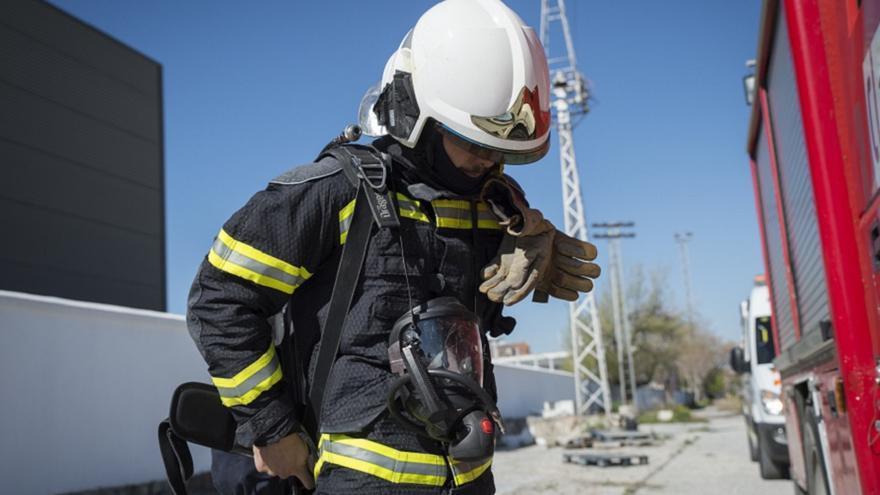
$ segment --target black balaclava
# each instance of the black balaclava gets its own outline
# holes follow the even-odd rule
[[[421,138],[415,147],[411,149],[404,146],[389,136],[384,136],[374,141],[373,145],[379,149],[401,158],[399,170],[409,183],[423,182],[432,187],[446,190],[462,196],[474,196],[478,194],[485,179],[491,172],[479,178],[473,178],[461,172],[451,161],[442,145],[442,135],[431,126],[424,130]]]
[[[478,193],[485,178],[485,174],[479,177],[472,177],[465,174],[456,167],[446,152],[443,145],[442,134],[433,130],[428,145],[427,158],[439,182],[450,191],[454,193],[467,196],[474,195]]]

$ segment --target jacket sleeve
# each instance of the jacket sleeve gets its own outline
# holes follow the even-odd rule
[[[207,363],[212,380],[220,393],[223,404],[230,408],[237,422],[236,443],[247,447],[272,443],[298,427],[290,397],[285,394],[281,366],[275,351],[269,320],[282,309],[294,291],[306,283],[339,244],[339,194],[355,195],[340,173],[320,180],[269,184],[267,188],[254,196],[224,224],[195,277],[188,300],[187,323],[190,334]]]

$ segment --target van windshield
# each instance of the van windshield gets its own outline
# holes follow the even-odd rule
[[[776,354],[772,335],[771,318],[767,316],[756,318],[756,352],[758,364],[764,364],[772,362]]]

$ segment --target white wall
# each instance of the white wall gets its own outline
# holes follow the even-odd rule
[[[567,372],[502,364],[495,364],[494,368],[499,398],[499,408],[503,417],[510,418],[525,417],[531,415],[541,415],[544,401],[575,400],[574,380],[573,375]]]
[[[183,381],[208,381],[207,368],[186,331],[183,316],[4,291],[0,291],[0,388],[3,398],[0,408],[0,492],[14,494],[38,494],[62,492],[164,479],[165,475],[157,442],[157,424],[167,416],[171,392]],[[210,455],[206,449],[191,446],[197,473],[210,467]]]
[[[157,442],[157,424],[168,415],[170,396],[176,385],[186,381],[209,381],[205,365],[186,331],[183,316],[171,314],[4,291],[0,291],[0,387],[3,399],[0,405],[0,492],[20,495],[65,492],[157,480],[165,477]],[[544,402],[574,398],[573,378],[570,373],[497,364],[495,370],[502,414],[509,418],[540,414]],[[191,446],[197,472],[209,469],[210,457],[207,449]]]

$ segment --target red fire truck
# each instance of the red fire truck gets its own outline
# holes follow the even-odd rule
[[[880,29],[880,0],[766,0],[763,7],[748,146],[765,262],[773,310],[773,337],[778,353],[774,363],[782,378],[787,437],[792,477],[799,492],[843,494],[880,493],[880,255]]]

